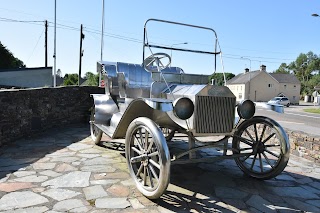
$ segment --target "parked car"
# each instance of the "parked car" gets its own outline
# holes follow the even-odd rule
[[[269,102],[268,100],[268,104],[278,104],[283,105],[289,107],[291,103],[290,104],[290,100],[286,97],[276,97],[272,98]]]

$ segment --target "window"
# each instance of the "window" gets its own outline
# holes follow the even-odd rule
[[[272,84],[268,84],[268,87],[271,88],[272,88],[273,85]]]
[[[296,86],[296,85],[293,86],[295,90]]]
[[[287,85],[284,85],[285,90],[287,87]]]
[[[242,99],[242,93],[239,93],[239,99]]]

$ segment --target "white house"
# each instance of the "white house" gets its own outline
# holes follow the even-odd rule
[[[245,72],[238,75],[228,81],[227,80],[227,85],[237,98],[237,101],[240,101],[244,99],[249,99],[253,101],[260,101],[265,102],[276,96],[287,96],[292,104],[299,104],[300,91],[301,85],[300,81],[293,75],[289,74],[271,73],[266,73],[266,65],[261,65],[260,70],[253,71],[249,72],[249,69],[245,69]]]

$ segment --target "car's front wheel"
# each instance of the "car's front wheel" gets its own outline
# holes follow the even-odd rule
[[[256,116],[249,120],[247,120],[240,124],[233,137],[232,145],[234,154],[242,154],[246,156],[235,158],[236,163],[245,174],[258,179],[269,179],[275,177],[283,171],[287,164],[289,159],[290,145],[287,135],[281,126],[273,120],[269,118],[261,116]]]
[[[151,199],[157,199],[163,194],[169,184],[170,174],[170,162],[171,162],[169,150],[167,146],[166,140],[161,130],[151,119],[144,117],[139,117],[132,121],[127,130],[125,142],[126,143],[125,148],[126,158],[130,173],[139,191],[145,196]]]

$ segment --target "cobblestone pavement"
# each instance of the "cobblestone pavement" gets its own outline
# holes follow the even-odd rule
[[[266,181],[260,181],[244,176],[233,160],[226,160],[214,163],[175,165],[171,166],[171,182],[166,193],[158,200],[151,201],[140,194],[136,189],[129,175],[123,152],[124,145],[117,141],[105,143],[101,146],[93,145],[89,136],[89,125],[78,125],[48,131],[36,137],[20,140],[0,148],[0,212],[28,212],[32,213],[43,212],[53,213],[60,212],[205,212],[320,212],[320,167],[312,164],[304,159],[292,156],[288,165],[284,172],[276,178]],[[183,147],[186,143],[177,140],[169,143],[169,147],[176,149]],[[210,154],[210,150],[201,154]]]

